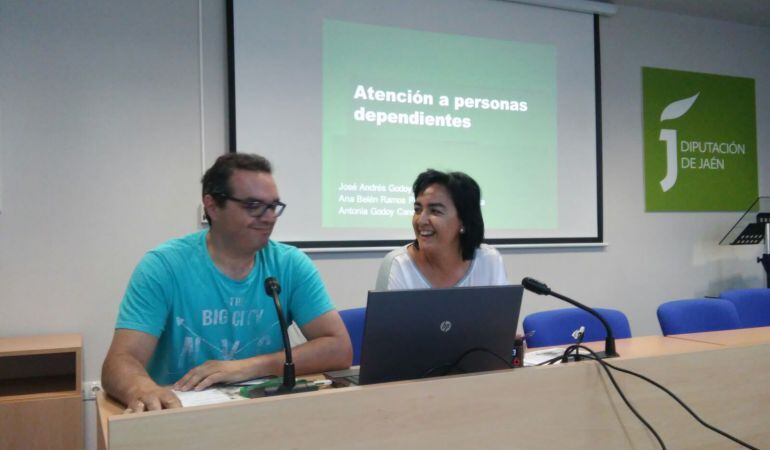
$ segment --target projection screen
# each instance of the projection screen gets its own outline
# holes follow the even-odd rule
[[[412,239],[413,196],[410,188],[417,174],[428,168],[463,171],[480,183],[487,242],[493,244],[552,243],[596,243],[602,240],[599,97],[598,22],[593,15],[491,0],[425,0],[249,1],[233,0],[228,3],[230,71],[230,151],[262,154],[272,161],[281,198],[288,206],[276,227],[272,238],[304,247],[328,248],[383,247],[398,245]]]

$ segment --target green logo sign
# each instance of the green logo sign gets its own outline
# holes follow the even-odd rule
[[[743,211],[758,195],[755,104],[755,85],[753,79],[643,67],[642,71],[643,94],[645,198],[647,211]]]

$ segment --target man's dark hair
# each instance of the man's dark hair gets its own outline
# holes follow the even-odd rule
[[[206,171],[201,180],[202,186],[202,196],[211,195],[219,207],[223,206],[226,201],[226,196],[232,195],[230,184],[230,178],[235,170],[243,170],[268,173],[272,174],[272,167],[270,162],[265,158],[256,154],[236,153],[228,153],[219,157],[211,167]],[[206,220],[211,224],[210,218],[206,212]]]
[[[442,172],[433,169],[429,169],[419,175],[412,186],[415,199],[430,186],[434,184],[442,185],[448,190],[457,211],[461,223],[466,232],[460,234],[460,244],[463,261],[473,259],[475,251],[480,245],[484,238],[484,224],[481,209],[481,191],[479,185],[469,176],[462,172]],[[419,250],[419,245],[416,239],[414,244]]]

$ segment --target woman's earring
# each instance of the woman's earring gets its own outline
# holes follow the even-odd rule
[[[464,234],[465,232],[465,228],[463,227],[461,227],[459,231],[461,233],[459,234]]]

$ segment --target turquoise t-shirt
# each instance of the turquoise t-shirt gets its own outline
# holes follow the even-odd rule
[[[287,323],[295,322],[301,326],[335,308],[317,271],[308,257],[295,247],[271,241],[256,254],[254,268],[245,279],[237,281],[226,276],[215,266],[208,253],[205,240],[208,231],[204,230],[178,239],[171,240],[148,252],[136,267],[120,306],[116,327],[141,331],[158,337],[157,348],[147,367],[150,376],[160,385],[172,384],[194,367],[208,360],[234,360],[280,351],[283,347],[280,326],[273,301],[265,292],[264,281],[269,276],[277,278],[281,285],[280,301]]]

